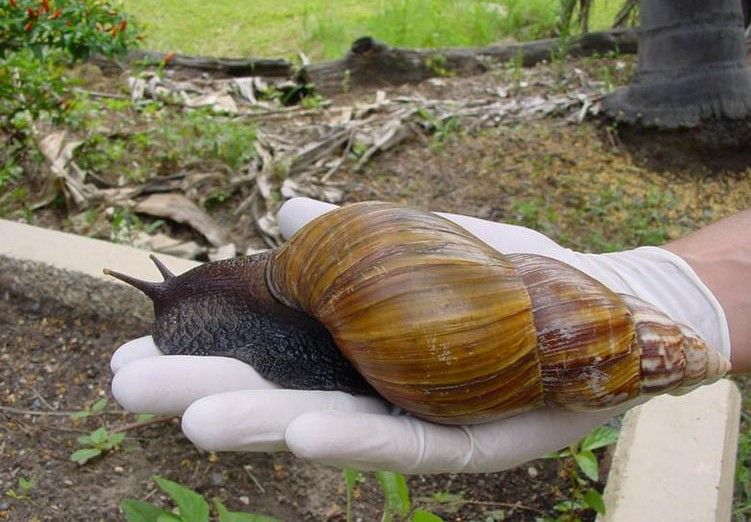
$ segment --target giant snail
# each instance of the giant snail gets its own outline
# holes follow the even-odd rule
[[[528,254],[501,254],[459,226],[440,216],[388,203],[366,202],[339,208],[308,223],[282,247],[257,255],[204,264],[176,277],[152,255],[165,281],[153,283],[106,271],[141,290],[153,300],[155,312],[154,340],[163,353],[230,356],[248,363],[265,378],[287,388],[375,393],[414,416],[447,425],[481,423],[546,406],[578,410],[606,409],[640,396],[685,390],[716,380],[729,371],[730,362],[692,331],[636,297],[617,294],[575,268],[550,258]]]

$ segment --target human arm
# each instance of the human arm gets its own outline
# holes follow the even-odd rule
[[[728,325],[732,350],[731,355],[732,373],[737,374],[748,373],[751,369],[751,210],[747,210],[719,221],[681,238],[664,245],[665,249],[679,256],[687,262],[706,285],[722,305]]]

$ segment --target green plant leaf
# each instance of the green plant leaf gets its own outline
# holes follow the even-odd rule
[[[589,489],[584,495],[583,499],[587,506],[588,506],[594,510],[599,514],[605,514],[605,505],[601,494],[597,491],[593,489]]]
[[[80,464],[85,464],[89,460],[98,456],[101,455],[102,451],[96,448],[86,448],[75,451],[70,457],[71,460]]]
[[[157,522],[160,515],[169,514],[168,512],[150,503],[133,499],[125,499],[120,503],[120,507],[126,517],[128,522]]]
[[[343,468],[342,472],[345,481],[346,499],[346,508],[345,519],[347,522],[351,522],[352,518],[352,504],[354,492],[354,489],[357,483],[363,476],[360,471],[350,468]]]
[[[426,498],[427,501],[431,503],[456,504],[465,502],[465,498],[460,494],[456,494],[444,491],[439,491],[434,493],[429,497]]]
[[[139,414],[135,417],[136,422],[144,422],[152,419],[155,418],[155,414]]]
[[[620,433],[614,428],[606,426],[601,426],[590,432],[581,442],[579,447],[583,450],[592,450],[611,445],[617,442]]]
[[[573,455],[575,460],[575,461],[581,471],[589,478],[593,481],[598,481],[598,462],[596,456],[590,450],[585,450]]]
[[[442,518],[434,514],[424,510],[416,510],[413,514],[412,519],[411,517],[411,522],[443,522]]]
[[[157,522],[185,522],[185,519],[172,513],[168,512],[164,512],[157,517]]]
[[[345,485],[347,489],[348,493],[352,491],[357,483],[360,479],[362,477],[362,473],[360,471],[350,468],[343,468],[342,472],[345,480]]]
[[[407,487],[406,480],[403,474],[385,471],[377,471],[376,475],[380,483],[384,493],[385,501],[385,511],[388,513],[396,513],[402,515],[406,514],[410,508],[410,502],[409,491]]]
[[[105,427],[101,427],[89,433],[89,439],[91,444],[97,446],[102,444],[106,442],[108,438],[108,433]]]
[[[92,413],[89,411],[83,410],[85,411],[81,411],[75,412],[70,414],[70,418],[75,420],[89,417]]]
[[[183,522],[207,522],[209,519],[209,508],[208,504],[202,496],[191,489],[162,477],[155,476],[154,480],[160,488],[170,496],[179,509],[180,517]]]
[[[106,398],[102,398],[94,403],[91,408],[91,412],[97,413],[103,411],[106,406],[108,403],[108,399]]]
[[[125,436],[125,433],[121,432],[117,432],[119,433],[113,433],[109,434],[108,441],[108,445],[111,447],[117,445],[121,443]]]
[[[76,440],[79,444],[80,445],[85,446],[89,446],[93,445],[91,438],[89,434],[85,435],[78,436]]]
[[[281,522],[279,519],[272,517],[250,513],[240,512],[232,512],[228,510],[219,499],[215,499],[215,504],[218,515],[219,522]]]
[[[18,485],[21,490],[25,492],[29,492],[36,484],[36,478],[37,477],[33,476],[28,479],[21,477],[18,478]]]
[[[570,455],[571,454],[570,450],[568,448],[558,451],[554,451],[546,454],[541,457],[541,458],[548,459],[558,459],[563,458]]]

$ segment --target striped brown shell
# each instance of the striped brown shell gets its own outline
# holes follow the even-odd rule
[[[633,297],[616,295],[594,279],[563,263],[545,257],[522,254],[502,255],[457,225],[441,217],[392,204],[370,202],[343,207],[309,223],[273,256],[267,267],[267,282],[273,294],[284,303],[307,312],[326,326],[341,351],[373,387],[388,401],[421,418],[449,424],[479,423],[549,405],[576,410],[608,408],[643,394],[657,394],[717,378],[729,370],[728,362],[687,327],[676,324],[649,305]]]

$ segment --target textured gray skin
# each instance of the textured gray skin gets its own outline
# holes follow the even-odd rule
[[[336,347],[329,333],[320,323],[303,313],[283,305],[271,296],[265,284],[265,269],[269,253],[204,264],[178,276],[173,276],[156,261],[166,280],[162,283],[146,283],[118,274],[111,274],[137,287],[154,301],[155,321],[152,333],[156,344],[162,352],[171,355],[204,355],[232,357],[248,363],[265,378],[285,388],[298,389],[339,390],[354,393],[373,393],[369,386]]]
[[[738,120],[747,118],[751,109],[751,70],[746,64],[746,47],[744,33],[744,10],[747,6],[738,0],[642,0],[640,4],[641,22],[637,75],[632,84],[615,92],[603,100],[603,110],[610,116],[624,123],[669,129],[684,127],[694,127],[708,120]]]

